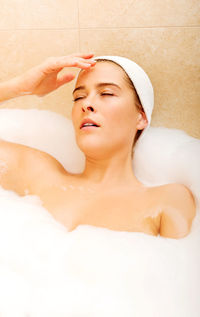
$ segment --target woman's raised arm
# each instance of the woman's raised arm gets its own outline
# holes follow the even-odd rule
[[[66,67],[77,67],[83,69],[87,69],[95,65],[95,61],[92,58],[94,54],[72,54],[72,55],[57,57],[51,57],[46,60],[42,63],[32,68],[23,74],[5,82],[0,83],[0,102],[13,98],[25,95],[32,95],[43,96],[53,91],[58,88],[64,84],[69,82],[74,79],[75,75],[69,72],[69,73],[62,76],[58,77],[59,72]]]

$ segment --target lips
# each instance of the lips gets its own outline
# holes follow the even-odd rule
[[[80,129],[83,128],[84,124],[89,123],[91,123],[98,127],[100,126],[100,125],[91,119],[89,118],[85,118],[82,122],[80,126]]]

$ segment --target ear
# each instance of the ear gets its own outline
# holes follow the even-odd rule
[[[142,130],[145,129],[148,124],[148,121],[146,115],[144,111],[139,111],[141,112],[138,112],[137,124],[136,126],[138,130]]]

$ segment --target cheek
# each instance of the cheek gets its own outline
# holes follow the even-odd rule
[[[133,130],[136,124],[137,113],[135,107],[136,106],[132,103],[124,102],[118,107],[108,108],[105,115],[108,119],[107,122],[109,122],[109,127],[111,127],[113,131],[113,129],[118,129],[122,130],[123,129],[127,131],[128,130]]]

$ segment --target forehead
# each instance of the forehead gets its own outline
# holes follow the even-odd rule
[[[88,70],[82,70],[79,74],[76,84],[76,86],[79,85],[87,83],[94,83],[99,82],[97,83],[104,82],[112,82],[117,84],[121,86],[125,86],[125,74],[123,70],[117,65],[111,62],[101,61],[102,62],[97,62],[95,66]]]

